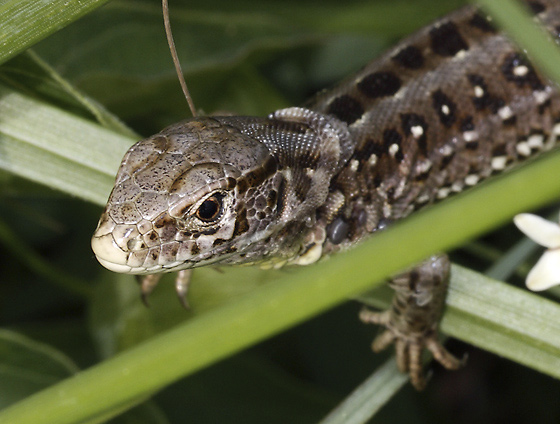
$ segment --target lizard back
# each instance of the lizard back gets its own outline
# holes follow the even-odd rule
[[[488,19],[474,7],[466,7],[443,18],[400,43],[381,57],[331,90],[320,93],[306,105],[309,109],[334,116],[347,123],[355,148],[347,164],[332,181],[329,196],[331,200],[323,210],[328,227],[328,236],[324,251],[328,252],[351,245],[364,236],[424,206],[459,192],[541,151],[554,146],[560,133],[560,97],[557,87],[540,74],[505,36],[497,31]],[[547,28],[556,36],[560,19],[560,1],[529,2],[533,11]]]

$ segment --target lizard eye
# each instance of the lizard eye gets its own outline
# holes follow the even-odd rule
[[[221,216],[222,208],[222,202],[223,196],[219,194],[214,194],[202,202],[196,211],[195,216],[199,219],[204,222],[210,222],[214,221]]]

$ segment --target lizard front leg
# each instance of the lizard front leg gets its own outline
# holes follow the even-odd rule
[[[386,330],[375,339],[371,347],[376,352],[384,349],[394,342],[398,366],[401,371],[409,374],[413,385],[416,389],[421,390],[425,387],[426,382],[422,369],[422,351],[426,348],[432,353],[435,359],[448,369],[456,369],[464,365],[464,360],[460,360],[448,352],[438,340],[438,327],[444,307],[450,272],[450,263],[447,255],[435,255],[413,268],[395,277],[390,282],[390,286],[396,291],[389,310],[382,312],[375,312],[365,309],[360,313],[360,319],[365,323],[372,323],[385,326]]]

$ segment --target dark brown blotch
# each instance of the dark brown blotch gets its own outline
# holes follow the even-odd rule
[[[437,90],[432,93],[432,105],[437,113],[441,123],[446,127],[451,127],[456,121],[456,104],[441,90]]]
[[[350,125],[360,118],[364,113],[364,109],[358,100],[355,99],[348,95],[343,95],[332,100],[327,109],[327,113],[332,115]]]
[[[491,112],[494,114],[498,113],[499,110],[506,105],[506,103],[504,99],[497,97],[492,97],[492,100],[489,106]]]
[[[247,181],[245,178],[241,178],[237,183],[238,192],[241,194],[244,194],[247,190],[249,186]]]
[[[538,14],[543,12],[546,10],[546,6],[541,2],[537,1],[531,1],[527,3],[530,9],[533,14]]]
[[[538,107],[538,113],[542,116],[551,105],[551,101],[552,100],[548,99]]]
[[[496,157],[505,156],[507,155],[507,148],[506,144],[500,144],[495,146],[494,146],[492,150],[492,157]]]
[[[452,22],[446,22],[432,29],[429,34],[431,41],[431,48],[434,53],[441,56],[448,57],[455,56],[458,52],[468,49],[468,45],[461,35],[456,25]]]
[[[382,156],[386,151],[384,144],[376,141],[370,138],[365,141],[362,145],[355,153],[355,158],[358,159],[360,166],[364,163],[370,158],[372,154],[375,154],[378,158]]]
[[[409,272],[409,278],[408,285],[411,292],[417,292],[418,290],[417,284],[418,285],[420,281],[420,274],[417,270],[413,270]]]
[[[173,223],[173,219],[171,218],[166,214],[161,214],[154,222],[154,228],[160,229],[165,227]]]
[[[505,57],[501,67],[501,70],[506,80],[515,83],[519,88],[528,85],[532,90],[543,91],[545,87],[532,66],[524,56],[516,52],[514,52],[509,54]]]
[[[249,226],[246,215],[246,211],[245,209],[241,209],[238,213],[236,219],[232,236],[232,238],[236,237],[242,234],[243,234],[249,230]]]
[[[496,28],[491,24],[487,17],[479,13],[475,13],[469,22],[469,25],[478,29],[482,30],[483,32],[490,33],[494,33],[496,32]]]
[[[480,164],[471,164],[469,167],[468,173],[466,174],[471,175],[478,175],[481,177],[479,174],[480,174]]]
[[[479,142],[477,141],[471,141],[467,143],[466,143],[465,147],[467,150],[476,151],[479,147]]]
[[[277,168],[277,164],[275,160],[271,157],[269,157],[262,166],[254,170],[247,173],[244,178],[240,180],[239,184],[241,187],[241,181],[245,181],[248,187],[252,188],[257,187],[276,172]]]
[[[384,130],[383,135],[383,144],[385,152],[389,153],[390,148],[393,144],[398,146],[398,150],[394,156],[397,161],[400,162],[404,159],[401,146],[402,140],[402,136],[395,128],[392,128]]]
[[[226,184],[226,189],[231,190],[237,185],[237,183],[236,179],[232,177],[228,177],[226,180],[227,186]]]
[[[266,201],[267,201],[267,206],[271,208],[272,208],[276,205],[277,199],[277,192],[274,190],[270,190],[270,192],[268,193]]]
[[[425,120],[422,116],[412,113],[407,114],[401,114],[401,125],[404,132],[408,135],[413,135],[412,128],[418,126],[422,128],[423,133],[419,137],[415,137],[416,139],[419,150],[423,155],[427,155],[427,136],[428,126]]]
[[[286,198],[287,194],[286,193],[286,185],[285,180],[283,177],[278,188],[277,194],[276,211],[277,215],[281,215],[284,210],[286,203],[287,199]]]
[[[225,243],[227,240],[221,238],[217,238],[213,243],[213,247],[216,247],[221,245]]]
[[[371,98],[377,98],[394,95],[401,87],[401,81],[398,76],[391,72],[375,72],[364,77],[357,85],[358,90],[368,97]]]
[[[471,99],[475,108],[480,111],[487,108],[493,113],[497,113],[498,110],[505,105],[505,101],[503,99],[491,95],[488,89],[488,87],[483,77],[479,75],[475,74],[469,74],[467,77],[470,83],[476,91],[477,86],[482,91],[482,95],[478,96],[474,94]]]
[[[399,51],[392,59],[395,63],[405,68],[410,69],[417,69],[421,68],[424,64],[424,58],[420,49],[414,46],[407,46]]]
[[[443,155],[440,165],[440,169],[444,169],[450,164],[453,159],[455,155],[455,151],[448,155],[444,156]]]
[[[508,127],[515,126],[517,122],[517,117],[516,115],[512,115],[512,116],[504,120],[503,121],[503,125]],[[540,108],[539,111],[540,113]]]
[[[176,213],[180,214],[179,215],[179,216],[184,217],[190,208],[191,208],[192,204],[191,203],[183,205],[180,209],[178,209]]]
[[[200,249],[196,243],[194,243],[191,247],[191,255],[196,255],[200,253]]]
[[[264,172],[265,179],[271,176],[276,172],[278,168],[278,164],[276,160],[272,157],[269,157],[265,162],[262,167]]]
[[[465,132],[474,130],[474,128],[473,117],[470,115],[466,117],[461,121],[460,130],[461,132]]]
[[[216,233],[220,228],[218,227],[210,227],[204,229],[199,232],[199,235],[212,235]]]
[[[419,182],[427,180],[430,174],[430,170],[426,170],[428,171],[425,171],[415,175],[414,178],[415,181]]]

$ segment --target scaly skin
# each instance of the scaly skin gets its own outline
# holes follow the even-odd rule
[[[136,274],[153,274],[215,264],[307,265],[339,250],[348,249],[367,236],[425,206],[452,195],[539,152],[555,146],[560,129],[560,95],[556,87],[536,71],[507,38],[493,28],[486,18],[470,6],[447,16],[399,43],[396,47],[335,88],[320,93],[304,107],[279,110],[267,117],[209,117],[186,120],[134,145],[124,157],[113,191],[91,243],[99,262],[112,271]],[[420,389],[425,385],[419,356],[425,347],[447,368],[455,369],[463,363],[450,355],[437,341],[437,326],[443,310],[450,265],[446,255],[437,255],[391,280],[396,293],[391,310],[378,314],[364,310],[361,320],[384,325],[388,329],[373,344],[376,351],[395,341],[399,367],[410,374],[413,385]],[[560,0],[529,2],[535,14],[554,34],[560,21]],[[152,278],[142,285],[147,294],[155,284]],[[187,277],[177,283],[178,291],[186,291]]]

